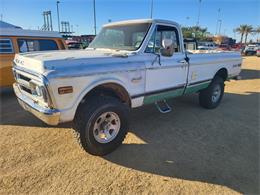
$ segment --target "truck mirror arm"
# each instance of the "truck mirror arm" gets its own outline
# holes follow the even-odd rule
[[[190,58],[188,56],[186,50],[185,52],[185,58],[184,58],[187,63],[189,64]]]
[[[154,64],[157,60],[158,58],[158,62],[161,67],[161,55],[159,54],[153,53],[156,57],[155,58],[152,62],[152,65],[154,65]]]

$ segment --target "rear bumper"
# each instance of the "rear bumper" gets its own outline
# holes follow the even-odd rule
[[[50,125],[58,125],[60,120],[60,111],[56,109],[45,108],[40,106],[37,104],[35,102],[24,95],[22,94],[19,88],[16,83],[12,85],[14,86],[13,87],[19,103],[25,110],[31,113],[44,122]]]

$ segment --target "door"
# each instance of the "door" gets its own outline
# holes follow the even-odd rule
[[[188,69],[188,65],[185,60],[185,55],[180,45],[180,37],[177,28],[173,26],[168,26],[158,25],[155,30],[148,44],[146,51],[148,53],[155,53],[153,62],[147,64],[146,71],[146,91],[145,96],[144,103],[151,103],[159,100],[182,95],[186,84],[187,73]],[[159,53],[162,47],[162,41],[165,39],[171,39],[174,44],[174,52],[172,56],[164,56]]]

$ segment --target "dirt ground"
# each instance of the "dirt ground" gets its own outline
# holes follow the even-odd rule
[[[56,127],[49,127],[19,107],[12,92],[3,92],[1,96],[0,141],[0,194],[50,194],[85,194],[89,193],[108,194],[213,194],[259,194],[260,127],[259,123],[260,63],[260,58],[254,57],[246,57],[243,62],[242,80],[226,82],[226,90],[221,106],[214,110],[205,110],[198,105],[197,95],[193,95],[175,99],[169,102],[173,108],[172,112],[164,115],[159,113],[153,105],[134,110],[131,114],[131,128],[123,145],[111,154],[104,157],[92,156],[82,151],[76,142],[69,124]]]

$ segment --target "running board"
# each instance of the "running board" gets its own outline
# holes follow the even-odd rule
[[[156,106],[159,111],[164,114],[171,112],[173,110],[171,108],[166,101],[167,100],[161,100],[163,101],[155,102],[155,104]]]

